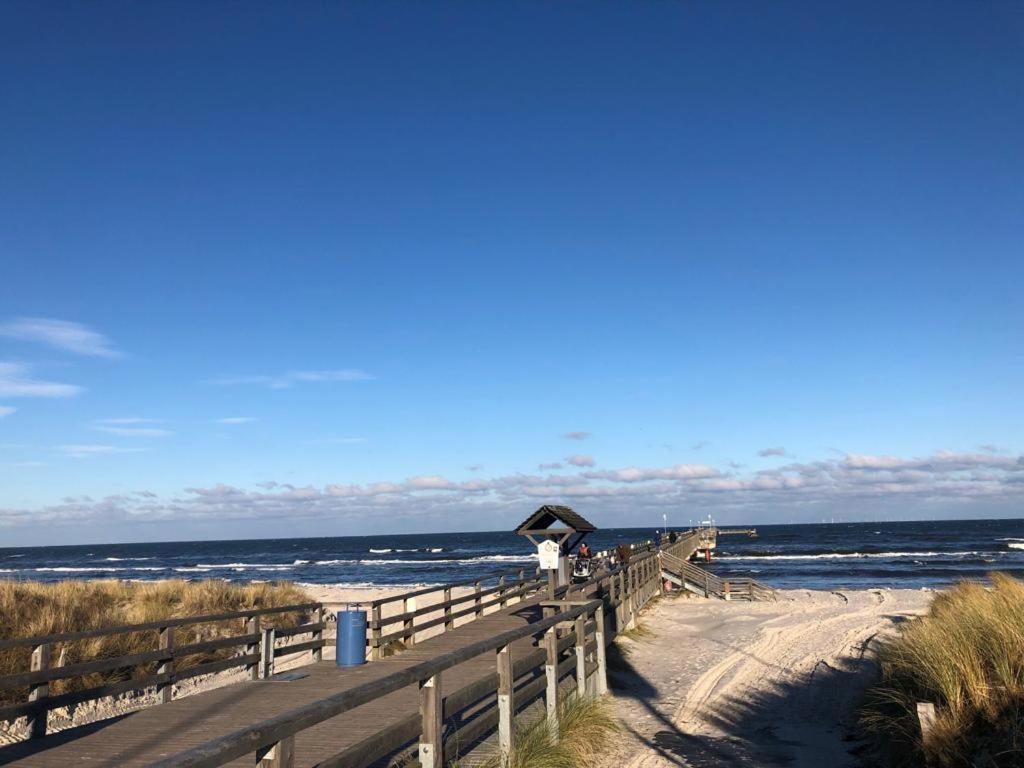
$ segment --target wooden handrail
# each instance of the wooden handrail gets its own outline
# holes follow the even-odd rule
[[[604,604],[599,600],[593,600],[519,628],[505,631],[395,672],[383,678],[356,686],[234,732],[223,737],[152,763],[150,768],[213,768],[292,738],[299,732],[376,699],[415,684],[432,679],[451,668],[488,652],[494,652],[524,638],[534,636],[577,617],[594,613]]]
[[[108,635],[157,630],[194,624],[215,622],[281,613],[310,611],[320,607],[320,603],[306,603],[293,605],[265,608],[256,608],[238,611],[187,617],[169,618],[156,621],[88,630],[77,632],[0,640],[0,651],[11,648],[73,641]]]

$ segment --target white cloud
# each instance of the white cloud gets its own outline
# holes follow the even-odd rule
[[[126,437],[164,437],[174,434],[169,430],[161,427],[145,426],[162,423],[159,419],[135,417],[118,417],[98,420],[93,423],[91,428],[96,431]]]
[[[298,383],[349,382],[371,380],[375,377],[364,371],[358,369],[314,370],[295,370],[276,375],[260,375],[224,376],[214,379],[212,383],[224,386],[253,384],[266,386],[272,389],[284,389],[289,388]]]
[[[79,323],[69,321],[45,318],[19,318],[0,325],[0,336],[43,344],[79,355],[112,358],[122,356],[106,336]]]
[[[172,431],[163,428],[147,427],[124,427],[101,425],[94,425],[91,429],[104,433],[127,437],[163,437],[173,435]]]
[[[711,478],[719,476],[718,470],[706,465],[698,465],[680,464],[671,467],[655,468],[644,468],[632,467],[616,470],[593,471],[583,474],[589,479],[625,483],[633,483],[657,480],[690,480]]]
[[[7,406],[0,406],[0,418],[7,416],[15,412],[17,409],[13,407]]]
[[[581,441],[591,437],[592,433],[585,431],[571,431],[563,434],[562,436],[566,439]]]
[[[188,489],[170,498],[135,494],[107,497],[97,501],[77,497],[35,509],[0,508],[0,526],[94,520],[100,522],[257,519],[378,519],[382,516],[480,522],[491,518],[496,525],[513,522],[541,502],[573,501],[588,516],[602,516],[610,523],[629,524],[622,511],[628,509],[636,523],[660,518],[662,512],[686,508],[694,514],[738,512],[756,517],[768,509],[787,516],[813,517],[801,510],[820,510],[823,515],[858,509],[861,515],[888,508],[899,512],[939,509],[995,511],[1005,514],[1024,505],[1024,456],[961,453],[940,451],[924,457],[910,458],[856,454],[753,471],[721,469],[701,464],[592,470],[568,474],[513,474],[458,482],[430,472],[399,480],[385,480],[363,484],[294,485],[266,480],[249,489],[224,484]],[[58,446],[57,451],[78,458],[125,452],[129,449],[100,445]]]
[[[56,446],[55,450],[71,458],[84,458],[94,456],[139,452],[144,449],[130,448],[125,448],[107,445],[87,444],[68,444]]]
[[[592,467],[597,464],[592,456],[584,455],[574,455],[565,458],[567,464],[576,467]]]
[[[786,457],[786,452],[784,447],[771,447],[762,449],[757,452],[757,455],[761,457]]]
[[[73,397],[83,390],[80,386],[41,380],[31,377],[31,367],[23,363],[7,362],[0,362],[0,398],[25,398],[29,397],[52,398],[62,398]]]
[[[563,469],[563,465],[559,462],[553,462],[549,463],[542,463],[537,466],[540,471],[555,470]]]
[[[238,425],[250,423],[257,421],[257,417],[238,416],[233,417],[228,417],[217,419],[217,423],[225,425]]]

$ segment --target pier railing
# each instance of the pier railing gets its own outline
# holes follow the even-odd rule
[[[175,684],[202,675],[243,668],[251,680],[272,675],[276,658],[310,650],[315,661],[321,658],[325,625],[323,607],[318,602],[159,620],[152,622],[41,636],[0,640],[0,652],[18,649],[30,649],[29,670],[0,677],[0,700],[26,696],[23,702],[0,705],[0,722],[26,716],[29,738],[45,736],[50,711],[135,691],[155,689],[157,703],[171,701]],[[65,665],[62,657],[75,643],[108,636],[152,633],[154,649]],[[180,645],[174,640],[184,627],[240,621],[241,633]],[[300,624],[279,628],[261,626],[262,617],[278,616],[297,613]],[[53,695],[50,691],[53,682],[73,680],[90,687]],[[96,674],[122,679],[90,686],[89,677]],[[138,670],[155,668],[153,672],[136,677]],[[310,639],[296,643],[291,639],[308,634]]]
[[[460,757],[460,751],[497,729],[499,757],[505,766],[515,742],[514,715],[539,698],[545,698],[544,718],[557,727],[559,697],[566,694],[567,682],[574,696],[596,696],[607,691],[605,648],[619,631],[633,625],[640,609],[661,590],[658,553],[649,550],[582,583],[559,587],[556,601],[537,600],[539,605],[550,614],[524,626],[477,641],[250,726],[151,764],[149,768],[214,768],[251,754],[262,768],[293,768],[296,740],[311,727],[401,689],[417,686],[420,699],[419,714],[391,727],[388,732],[327,760],[325,764],[364,766],[403,752],[403,746],[410,741],[422,768],[439,768]],[[449,670],[488,653],[494,654],[494,673],[460,689],[442,694],[441,679]],[[536,648],[514,659],[512,644],[532,638]]]
[[[0,652],[24,649],[27,670],[0,677],[0,722],[26,717],[28,738],[45,736],[52,711],[134,692],[151,693],[153,705],[173,700],[175,685],[203,675],[243,669],[250,680],[273,676],[277,659],[309,651],[314,662],[322,659],[328,617],[323,603],[309,603],[158,620],[151,622],[48,635],[0,640]],[[491,576],[497,583],[486,587],[486,579],[422,588],[370,602],[367,647],[372,658],[379,658],[385,648],[399,640],[407,646],[415,644],[417,634],[437,627],[450,631],[460,619],[470,620],[542,594],[548,583],[536,569]],[[617,566],[614,552],[596,553],[612,566],[585,583],[563,586],[555,592],[556,599],[582,595],[602,584],[610,598],[609,607],[628,617],[649,598],[657,569],[654,558],[655,542],[646,541],[631,545],[630,567]],[[65,656],[76,656],[76,645],[99,637],[152,634],[152,649],[66,664]],[[192,634],[204,639],[181,644],[183,631],[202,625],[222,625]],[[297,624],[283,626],[265,618],[297,614]],[[383,606],[401,601],[403,610],[397,615],[382,616]],[[416,606],[416,600],[440,592],[442,601]],[[72,684],[65,692],[54,691],[64,680]],[[453,590],[469,587],[468,593],[452,596]],[[237,631],[223,624],[239,621]]]
[[[663,552],[661,556],[662,566],[666,571],[680,579],[686,587],[693,591],[702,591],[705,597],[714,596],[729,600],[775,600],[775,592],[771,587],[748,577],[732,577],[724,579],[669,552]]]
[[[431,634],[451,630],[458,624],[481,617],[490,611],[503,609],[547,588],[547,577],[537,567],[493,575],[489,578],[450,583],[420,588],[361,603],[368,610],[367,631],[367,648],[370,659],[378,659],[394,651],[413,646],[422,633],[434,630]],[[632,553],[637,555],[653,551],[657,546],[654,541],[648,540],[628,545]],[[614,567],[617,563],[615,550],[595,552],[598,559]],[[386,607],[397,603],[403,604],[397,613],[388,613]]]

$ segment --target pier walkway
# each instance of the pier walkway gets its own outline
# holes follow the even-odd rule
[[[632,625],[639,610],[672,581],[695,592],[700,570],[686,561],[700,547],[708,545],[708,531],[684,533],[673,542],[638,550],[624,562],[615,562],[587,582],[556,589],[554,598],[539,578],[506,583],[453,598],[445,587],[446,604],[416,611],[414,592],[400,598],[404,613],[381,620],[379,606],[373,606],[368,651],[381,652],[388,637],[399,636],[395,655],[379,655],[367,665],[341,668],[322,660],[274,676],[272,657],[309,649],[318,660],[323,644],[323,606],[315,605],[315,621],[280,633],[287,638],[309,631],[315,639],[285,647],[275,646],[272,630],[265,630],[261,644],[253,645],[254,633],[204,643],[211,648],[243,644],[244,650],[213,664],[225,669],[245,665],[255,678],[173,700],[112,719],[47,734],[45,714],[37,737],[0,749],[0,764],[29,768],[65,768],[69,765],[141,767],[256,765],[266,768],[320,767],[363,768],[381,760],[416,752],[425,768],[441,768],[497,729],[503,749],[510,748],[513,715],[543,697],[549,717],[556,717],[558,693],[568,685],[586,696],[605,691],[605,647],[619,631]],[[28,704],[6,707],[33,715],[43,703],[31,693],[49,680],[67,676],[38,663],[33,655],[33,671],[16,676],[31,686]],[[161,650],[140,655],[173,660],[175,648],[166,627],[161,629]],[[175,676],[171,664],[166,672],[136,682],[162,681],[165,691]],[[98,660],[78,667],[116,668],[116,660]],[[705,580],[700,583],[705,596],[724,596]],[[382,621],[399,622],[399,632],[382,629]],[[440,629],[441,633],[424,639],[420,628]],[[459,624],[452,618],[468,613],[468,623]],[[257,680],[255,660],[266,667]],[[764,598],[747,589],[747,599]],[[178,648],[189,651],[205,644]],[[470,609],[457,609],[469,600]]]

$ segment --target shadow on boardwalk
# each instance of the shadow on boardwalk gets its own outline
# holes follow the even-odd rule
[[[658,692],[613,644],[609,649],[610,680],[615,696],[635,700],[656,721],[658,728],[652,736],[639,733],[626,723],[624,727],[653,753],[669,764],[690,768],[729,768],[733,766],[828,766],[832,768],[859,764],[856,755],[865,748],[851,736],[851,717],[864,689],[874,678],[874,666],[867,658],[851,659],[840,670],[822,662],[802,680],[760,691],[748,698],[726,697],[700,713],[703,721],[719,732],[716,736],[688,734],[681,729],[657,706]],[[744,649],[728,646],[731,650],[742,653]]]

